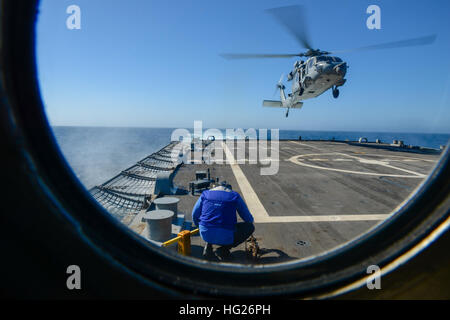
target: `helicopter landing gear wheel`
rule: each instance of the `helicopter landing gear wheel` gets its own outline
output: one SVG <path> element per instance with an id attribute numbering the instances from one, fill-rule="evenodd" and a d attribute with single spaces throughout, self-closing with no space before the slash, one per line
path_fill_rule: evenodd
<path id="1" fill-rule="evenodd" d="M 285 114 L 286 118 L 287 118 L 289 114 L 289 108 L 287 108 L 286 115 Z"/>
<path id="2" fill-rule="evenodd" d="M 338 98 L 339 96 L 339 90 L 335 87 L 334 89 L 333 87 L 332 93 L 334 98 Z"/>

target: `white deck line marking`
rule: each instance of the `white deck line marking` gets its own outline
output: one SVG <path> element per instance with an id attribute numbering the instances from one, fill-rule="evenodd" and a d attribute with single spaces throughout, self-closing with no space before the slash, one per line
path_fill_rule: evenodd
<path id="1" fill-rule="evenodd" d="M 408 172 L 415 174 L 413 175 L 387 174 L 381 173 L 366 172 L 360 171 L 356 171 L 341 169 L 318 166 L 306 163 L 300 159 L 307 156 L 329 155 L 336 154 L 344 155 L 353 158 L 359 159 L 359 158 L 340 153 L 325 153 L 321 154 L 314 154 L 296 155 L 286 160 L 290 161 L 298 165 L 318 169 L 345 173 L 365 175 L 374 176 L 394 177 L 405 178 L 421 178 L 421 179 L 426 177 L 426 175 L 419 174 L 415 172 Z M 400 170 L 399 168 L 393 167 L 395 168 Z M 384 166 L 389 166 L 388 164 Z M 401 170 L 404 171 L 406 170 Z"/>
<path id="2" fill-rule="evenodd" d="M 265 221 L 258 221 L 261 223 L 277 223 L 300 222 L 333 222 L 356 221 L 366 221 L 383 220 L 389 217 L 391 214 L 362 214 L 360 215 L 356 214 L 351 215 L 327 215 L 305 216 L 271 216 Z"/>
<path id="3" fill-rule="evenodd" d="M 296 141 L 291 141 L 289 142 L 294 143 L 308 147 L 321 151 L 323 151 L 323 149 L 321 149 L 312 145 L 310 145 Z M 434 162 L 438 162 L 435 160 L 419 158 L 409 158 L 406 160 L 401 160 L 404 161 L 415 161 L 413 160 L 421 161 Z M 386 155 L 368 154 L 364 154 L 365 156 L 369 156 L 386 157 Z M 402 158 L 406 158 L 407 157 L 401 156 L 389 155 L 388 157 Z M 287 147 L 280 148 L 282 149 L 285 148 L 291 149 L 293 148 Z"/>
<path id="4" fill-rule="evenodd" d="M 250 184 L 245 175 L 239 166 L 236 162 L 233 155 L 230 151 L 226 144 L 222 141 L 222 145 L 225 152 L 226 158 L 229 164 L 236 179 L 249 210 L 253 216 L 256 223 L 266 221 L 269 217 L 268 213 L 260 201 L 257 195 Z"/>
<path id="5" fill-rule="evenodd" d="M 302 216 L 269 216 L 266 210 L 260 201 L 256 193 L 238 164 L 237 164 L 233 155 L 226 145 L 226 144 L 222 142 L 223 148 L 224 149 L 227 161 L 229 163 L 247 205 L 254 218 L 254 223 L 275 223 L 298 222 L 325 222 L 348 221 L 360 221 L 383 220 L 390 216 L 389 214 L 376 214 L 354 215 L 334 215 Z"/>
<path id="6" fill-rule="evenodd" d="M 387 160 L 390 161 L 411 161 L 415 160 L 420 161 L 432 162 L 434 163 L 438 161 L 436 160 L 420 158 L 413 158 L 402 156 L 390 155 L 386 155 L 368 154 L 363 154 L 366 156 L 382 157 L 395 158 L 399 158 L 399 160 L 391 159 Z"/>
<path id="7" fill-rule="evenodd" d="M 323 150 L 317 147 L 310 145 L 295 141 L 289 141 L 293 143 L 294 143 L 308 147 L 321 151 L 323 151 Z"/>
<path id="8" fill-rule="evenodd" d="M 339 154 L 352 158 L 357 159 L 362 163 L 376 164 L 382 166 L 387 167 L 392 169 L 401 171 L 415 175 L 421 178 L 425 178 L 427 176 L 413 171 L 400 168 L 393 166 L 381 161 L 377 160 L 369 160 L 362 158 L 354 156 L 346 155 L 348 154 L 339 153 Z"/>

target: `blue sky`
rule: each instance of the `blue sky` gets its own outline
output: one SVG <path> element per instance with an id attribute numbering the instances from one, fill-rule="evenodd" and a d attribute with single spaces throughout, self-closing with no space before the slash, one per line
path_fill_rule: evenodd
<path id="1" fill-rule="evenodd" d="M 162 1 L 102 0 L 42 0 L 37 27 L 37 52 L 40 83 L 48 116 L 52 125 L 167 127 L 192 127 L 194 120 L 203 120 L 204 127 L 229 128 L 271 128 L 309 130 L 428 132 L 450 133 L 450 34 L 450 0 L 421 1 L 391 0 L 294 1 L 268 0 L 166 0 Z M 314 47 L 324 50 L 338 50 L 423 36 L 437 33 L 437 42 L 429 46 L 340 54 L 341 58 L 348 63 L 347 82 L 340 90 L 340 98 L 334 99 L 329 91 L 315 99 L 305 100 L 303 110 L 292 110 L 286 120 L 284 109 L 261 107 L 262 99 L 274 99 L 275 85 L 281 74 L 290 72 L 295 59 L 225 61 L 219 54 L 229 52 L 258 53 L 293 53 L 302 51 L 295 40 L 263 10 L 292 3 L 306 5 L 309 29 Z M 371 3 L 381 7 L 381 30 L 369 30 L 366 26 L 366 9 Z M 73 3 L 81 8 L 81 30 L 66 29 L 66 8 Z"/>

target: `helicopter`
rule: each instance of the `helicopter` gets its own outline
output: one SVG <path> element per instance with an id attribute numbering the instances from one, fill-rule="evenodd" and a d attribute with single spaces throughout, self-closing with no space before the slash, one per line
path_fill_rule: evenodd
<path id="1" fill-rule="evenodd" d="M 280 100 L 263 100 L 263 107 L 273 107 L 286 108 L 286 117 L 288 117 L 290 109 L 300 109 L 303 105 L 303 100 L 309 99 L 317 97 L 330 89 L 334 98 L 338 98 L 340 93 L 338 88 L 344 85 L 346 82 L 345 76 L 349 67 L 347 63 L 340 58 L 334 55 L 337 53 L 406 47 L 431 44 L 437 39 L 435 34 L 422 37 L 386 43 L 361 47 L 348 50 L 342 50 L 329 52 L 318 49 L 313 49 L 307 30 L 303 6 L 295 5 L 275 8 L 266 10 L 266 12 L 270 14 L 295 38 L 302 48 L 309 49 L 304 52 L 289 54 L 237 54 L 233 53 L 221 54 L 222 57 L 229 60 L 236 59 L 255 59 L 305 57 L 307 60 L 298 60 L 294 62 L 293 69 L 287 74 L 287 81 L 292 81 L 291 93 L 286 94 L 283 82 L 283 73 L 276 85 L 276 91 L 280 90 Z"/>

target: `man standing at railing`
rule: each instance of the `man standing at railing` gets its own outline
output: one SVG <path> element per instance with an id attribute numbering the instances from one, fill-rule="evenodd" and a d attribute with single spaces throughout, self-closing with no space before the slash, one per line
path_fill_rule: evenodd
<path id="1" fill-rule="evenodd" d="M 222 261 L 228 259 L 230 254 L 230 249 L 237 246 L 245 241 L 254 232 L 253 217 L 249 211 L 247 206 L 239 194 L 231 189 L 231 186 L 222 181 L 220 186 L 214 188 L 203 192 L 193 208 L 192 214 L 192 218 L 195 224 L 199 226 L 201 237 L 206 243 L 203 253 L 204 257 L 209 258 L 213 256 L 213 244 L 221 246 L 215 252 L 218 259 Z M 237 222 L 236 210 L 244 222 Z"/>

